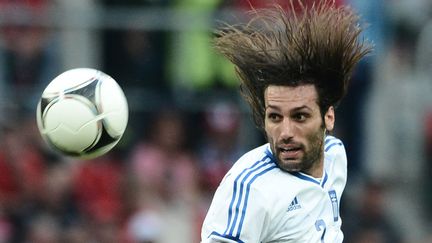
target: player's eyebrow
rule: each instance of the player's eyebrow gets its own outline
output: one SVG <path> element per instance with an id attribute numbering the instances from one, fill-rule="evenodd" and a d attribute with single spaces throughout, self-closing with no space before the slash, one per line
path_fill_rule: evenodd
<path id="1" fill-rule="evenodd" d="M 308 106 L 304 105 L 302 106 L 296 107 L 291 109 L 291 112 L 295 112 L 304 110 L 313 111 L 313 109 Z M 278 106 L 271 105 L 267 105 L 265 108 L 266 110 L 269 109 L 273 109 L 278 111 L 282 109 Z"/>
<path id="2" fill-rule="evenodd" d="M 280 110 L 280 107 L 279 106 L 271 105 L 266 105 L 265 110 L 266 108 L 266 110 L 270 108 L 270 109 L 279 110 Z"/>
<path id="3" fill-rule="evenodd" d="M 312 111 L 314 110 L 308 106 L 304 105 L 302 106 L 293 108 L 293 109 L 290 110 L 293 112 L 305 110 Z"/>

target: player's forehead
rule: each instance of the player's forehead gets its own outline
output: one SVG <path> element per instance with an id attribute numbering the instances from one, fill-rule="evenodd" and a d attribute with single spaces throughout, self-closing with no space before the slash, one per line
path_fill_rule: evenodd
<path id="1" fill-rule="evenodd" d="M 301 107 L 308 107 L 312 109 L 318 108 L 318 94 L 315 86 L 311 84 L 303 84 L 305 85 L 291 86 L 269 85 L 266 89 L 264 95 L 266 109 L 267 108 L 277 107 L 287 109 L 295 109 Z"/>

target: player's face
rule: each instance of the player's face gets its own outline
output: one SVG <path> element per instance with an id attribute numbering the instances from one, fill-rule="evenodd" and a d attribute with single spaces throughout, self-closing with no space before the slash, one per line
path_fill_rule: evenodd
<path id="1" fill-rule="evenodd" d="M 324 117 L 324 123 L 318 104 L 318 95 L 314 85 L 302 85 L 294 87 L 270 85 L 265 92 L 265 131 L 273 153 L 280 167 L 285 170 L 290 172 L 299 171 L 318 177 L 322 176 L 323 147 L 325 134 L 325 130 L 332 130 L 334 123 L 334 112 L 333 107 L 329 108 Z"/>

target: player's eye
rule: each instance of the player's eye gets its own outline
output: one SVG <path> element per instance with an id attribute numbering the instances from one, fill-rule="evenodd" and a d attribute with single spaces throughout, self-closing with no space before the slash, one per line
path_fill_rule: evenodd
<path id="1" fill-rule="evenodd" d="M 277 122 L 277 121 L 281 120 L 281 115 L 280 115 L 276 113 L 269 113 L 267 117 L 268 117 L 269 120 L 273 122 Z"/>
<path id="2" fill-rule="evenodd" d="M 295 113 L 292 117 L 295 121 L 302 122 L 306 121 L 307 119 L 308 117 L 309 119 L 310 115 L 306 113 Z"/>

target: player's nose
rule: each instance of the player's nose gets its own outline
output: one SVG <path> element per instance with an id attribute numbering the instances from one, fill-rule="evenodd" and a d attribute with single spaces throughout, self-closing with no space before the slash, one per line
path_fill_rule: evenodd
<path id="1" fill-rule="evenodd" d="M 289 140 L 293 138 L 294 136 L 294 126 L 293 122 L 286 118 L 286 120 L 285 118 L 281 124 L 280 131 L 280 138 L 284 140 Z"/>

